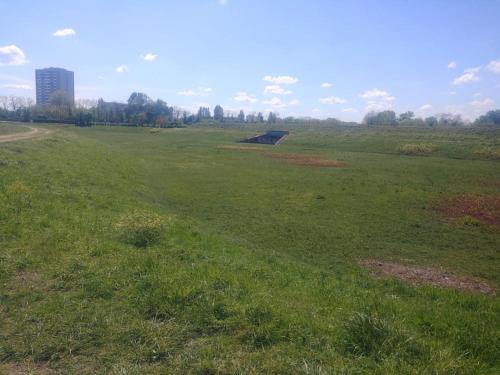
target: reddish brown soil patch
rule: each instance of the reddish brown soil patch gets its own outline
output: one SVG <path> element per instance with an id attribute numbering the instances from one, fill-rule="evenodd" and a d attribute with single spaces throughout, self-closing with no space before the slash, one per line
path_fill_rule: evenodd
<path id="1" fill-rule="evenodd" d="M 264 156 L 272 158 L 281 159 L 290 164 L 306 166 L 325 167 L 343 167 L 347 166 L 347 163 L 341 161 L 325 159 L 320 156 L 316 155 L 295 153 L 265 153 Z"/>
<path id="2" fill-rule="evenodd" d="M 500 228 L 500 196 L 493 197 L 483 196 L 467 195 L 463 194 L 450 198 L 442 204 L 438 206 L 437 210 L 444 216 L 450 219 L 458 219 L 466 217 L 471 217 L 483 223 L 492 225 Z"/>
<path id="3" fill-rule="evenodd" d="M 401 280 L 415 284 L 428 284 L 442 288 L 451 288 L 469 292 L 495 295 L 495 290 L 483 281 L 456 275 L 446 271 L 427 268 L 422 268 L 375 260 L 361 260 L 361 265 L 373 271 L 377 276 L 386 276 L 395 277 Z"/>
<path id="4" fill-rule="evenodd" d="M 256 146 L 247 146 L 229 145 L 218 145 L 216 148 L 220 150 L 224 150 L 243 151 L 261 151 L 265 150 L 264 148 Z"/>

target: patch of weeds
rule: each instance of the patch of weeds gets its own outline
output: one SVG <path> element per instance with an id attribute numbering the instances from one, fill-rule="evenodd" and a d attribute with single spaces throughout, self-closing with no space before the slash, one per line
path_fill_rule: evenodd
<path id="1" fill-rule="evenodd" d="M 344 325 L 344 335 L 342 341 L 342 346 L 345 352 L 352 355 L 359 356 L 373 357 L 377 361 L 393 356 L 403 356 L 407 358 L 417 358 L 422 356 L 422 349 L 414 339 L 400 329 L 392 322 L 386 318 L 382 317 L 376 310 L 366 309 L 364 311 L 355 313 Z"/>
<path id="2" fill-rule="evenodd" d="M 5 192 L 5 196 L 7 200 L 7 205 L 15 212 L 19 214 L 22 210 L 32 208 L 32 189 L 20 181 L 16 181 L 8 186 Z"/>
<path id="3" fill-rule="evenodd" d="M 461 226 L 470 227 L 479 227 L 481 226 L 481 222 L 477 219 L 472 216 L 468 215 L 466 215 L 461 218 L 462 219 L 457 220 L 457 224 Z"/>
<path id="4" fill-rule="evenodd" d="M 401 146 L 398 148 L 398 152 L 405 155 L 414 156 L 418 156 L 429 155 L 433 153 L 436 149 L 436 146 L 430 143 L 419 143 L 417 144 L 405 144 Z"/>
<path id="5" fill-rule="evenodd" d="M 290 336 L 290 333 L 286 326 L 285 322 L 279 317 L 267 306 L 258 306 L 247 309 L 245 312 L 246 319 L 251 325 L 248 330 L 243 336 L 243 341 L 257 348 L 262 348 L 269 347 L 281 342 L 288 341 Z"/>
<path id="6" fill-rule="evenodd" d="M 481 158 L 493 160 L 500 160 L 500 149 L 496 149 L 491 147 L 484 147 L 474 152 L 475 155 Z"/>
<path id="7" fill-rule="evenodd" d="M 138 247 L 146 247 L 158 241 L 166 227 L 172 221 L 172 217 L 164 217 L 149 211 L 144 210 L 140 211 L 133 211 L 123 215 L 115 222 L 114 227 L 116 231 L 120 234 L 124 241 Z"/>

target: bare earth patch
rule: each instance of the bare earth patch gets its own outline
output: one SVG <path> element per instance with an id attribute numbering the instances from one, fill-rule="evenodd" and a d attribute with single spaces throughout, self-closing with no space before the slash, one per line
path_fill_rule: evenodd
<path id="1" fill-rule="evenodd" d="M 500 196 L 480 196 L 463 194 L 448 199 L 437 207 L 437 211 L 445 217 L 449 219 L 456 220 L 466 218 L 473 218 L 482 223 L 491 225 L 500 228 Z"/>
<path id="2" fill-rule="evenodd" d="M 484 294 L 495 295 L 495 290 L 483 281 L 475 279 L 459 276 L 446 271 L 429 268 L 423 268 L 411 266 L 406 266 L 401 264 L 369 259 L 361 260 L 361 265 L 373 271 L 376 275 L 394 277 L 413 284 L 428 284 L 442 288 L 451 288 L 463 291 Z"/>
<path id="3" fill-rule="evenodd" d="M 10 363 L 0 364 L 0 374 L 17 375 L 48 375 L 53 373 L 46 364 L 42 364 L 30 362 L 31 363 Z"/>
<path id="4" fill-rule="evenodd" d="M 265 149 L 261 147 L 255 146 L 248 146 L 230 145 L 218 145 L 216 148 L 220 150 L 224 150 L 241 151 L 264 151 Z"/>
<path id="5" fill-rule="evenodd" d="M 51 283 L 47 280 L 46 280 L 38 273 L 31 271 L 22 270 L 17 272 L 10 280 L 6 285 L 7 289 L 10 293 L 17 293 L 21 291 L 47 291 L 51 290 Z"/>
<path id="6" fill-rule="evenodd" d="M 264 156 L 277 159 L 281 159 L 290 164 L 306 166 L 325 167 L 343 167 L 347 166 L 347 163 L 341 161 L 335 160 L 325 159 L 320 156 L 316 155 L 309 154 L 291 153 L 265 153 Z"/>

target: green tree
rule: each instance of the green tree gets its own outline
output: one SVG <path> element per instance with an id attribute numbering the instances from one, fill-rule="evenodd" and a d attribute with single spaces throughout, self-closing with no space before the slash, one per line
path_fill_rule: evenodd
<path id="1" fill-rule="evenodd" d="M 268 119 L 269 120 L 267 120 L 269 124 L 273 124 L 277 122 L 277 115 L 272 112 L 269 112 Z"/>
<path id="2" fill-rule="evenodd" d="M 214 120 L 222 122 L 224 119 L 224 113 L 223 109 L 220 105 L 216 105 L 216 106 L 214 109 Z"/>
<path id="3" fill-rule="evenodd" d="M 257 120 L 259 123 L 263 123 L 264 121 L 264 117 L 262 113 L 263 112 L 259 112 L 257 115 Z"/>

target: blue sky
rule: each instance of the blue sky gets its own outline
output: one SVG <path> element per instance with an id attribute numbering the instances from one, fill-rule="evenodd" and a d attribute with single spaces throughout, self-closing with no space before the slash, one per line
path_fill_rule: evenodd
<path id="1" fill-rule="evenodd" d="M 92 1 L 46 1 L 0 0 L 0 95 L 34 96 L 34 68 L 57 66 L 75 71 L 76 98 L 102 98 L 124 102 L 132 91 L 141 91 L 174 105 L 190 108 L 220 104 L 226 109 L 251 111 L 272 110 L 284 115 L 324 117 L 358 120 L 369 110 L 393 109 L 397 112 L 412 110 L 422 116 L 445 112 L 460 113 L 469 119 L 494 108 L 500 108 L 500 1 L 489 0 L 453 1 L 392 1 L 274 0 Z"/>

